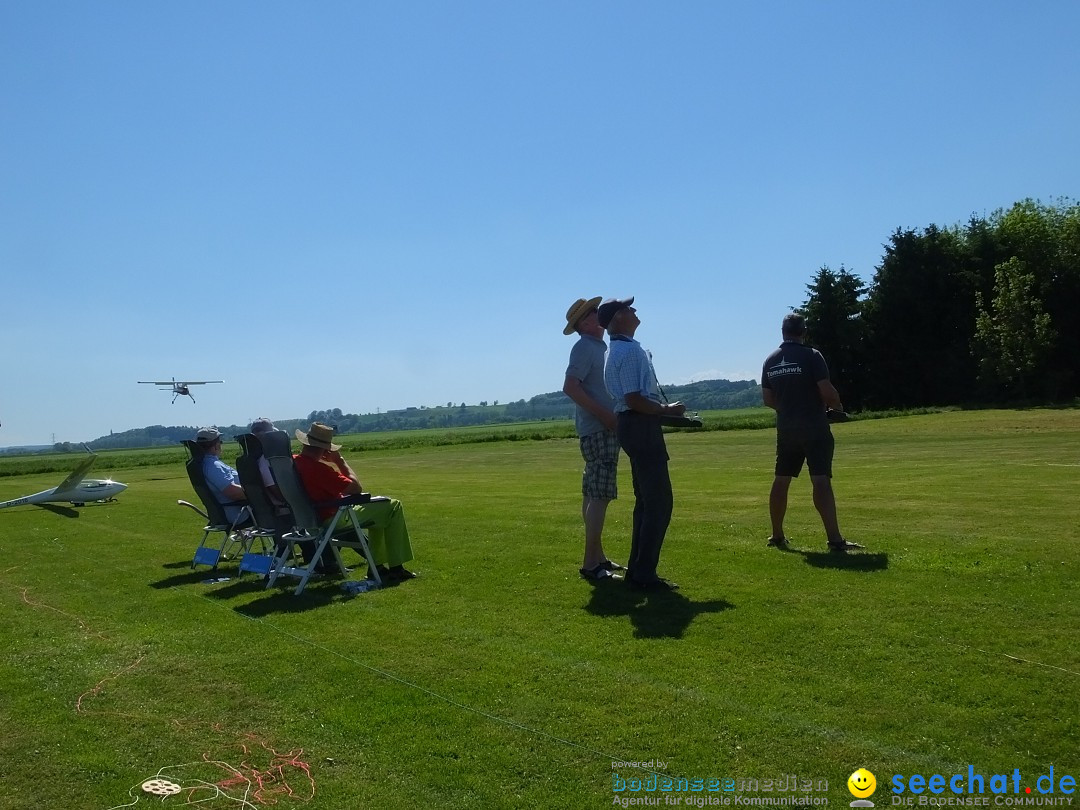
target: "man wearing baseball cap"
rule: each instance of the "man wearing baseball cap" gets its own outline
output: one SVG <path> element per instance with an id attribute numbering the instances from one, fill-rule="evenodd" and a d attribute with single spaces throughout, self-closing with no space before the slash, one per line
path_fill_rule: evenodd
<path id="1" fill-rule="evenodd" d="M 226 517 L 234 525 L 242 512 L 243 504 L 235 502 L 246 502 L 246 494 L 239 482 L 239 476 L 236 470 L 222 461 L 220 457 L 222 446 L 222 435 L 216 427 L 210 426 L 198 429 L 195 440 L 203 455 L 203 475 L 211 492 L 223 507 Z"/>
<path id="2" fill-rule="evenodd" d="M 582 577 L 594 581 L 622 578 L 615 572 L 624 568 L 606 557 L 602 544 L 602 533 L 609 502 L 617 497 L 617 471 L 619 446 L 615 431 L 616 422 L 612 397 L 605 387 L 603 374 L 606 348 L 603 338 L 604 331 L 597 321 L 598 307 L 601 300 L 600 296 L 590 299 L 579 299 L 567 310 L 564 336 L 576 333 L 579 337 L 572 348 L 562 390 L 575 404 L 575 425 L 585 466 L 582 479 L 582 513 L 585 535 L 584 557 L 580 573 Z"/>
<path id="3" fill-rule="evenodd" d="M 673 495 L 668 466 L 668 456 L 660 417 L 664 415 L 680 416 L 686 411 L 682 402 L 663 404 L 650 356 L 634 338 L 639 322 L 631 297 L 624 299 L 608 299 L 598 307 L 598 323 L 607 329 L 611 341 L 605 367 L 605 383 L 614 400 L 619 444 L 630 459 L 635 495 L 631 549 L 627 567 L 627 583 L 633 588 L 652 591 L 675 590 L 678 586 L 658 576 L 657 569 L 660 553 L 673 510 Z"/>
<path id="4" fill-rule="evenodd" d="M 303 446 L 300 453 L 293 456 L 295 468 L 310 499 L 315 503 L 335 500 L 344 496 L 362 494 L 363 490 L 356 474 L 340 454 L 340 445 L 332 443 L 334 428 L 315 422 L 306 433 L 296 429 L 295 434 Z M 371 522 L 365 529 L 370 541 L 370 548 L 382 578 L 400 582 L 417 576 L 403 567 L 413 557 L 410 539 L 401 501 L 389 498 L 373 498 L 370 502 L 353 506 L 359 525 Z M 332 508 L 317 509 L 319 519 L 326 522 L 336 511 Z"/>

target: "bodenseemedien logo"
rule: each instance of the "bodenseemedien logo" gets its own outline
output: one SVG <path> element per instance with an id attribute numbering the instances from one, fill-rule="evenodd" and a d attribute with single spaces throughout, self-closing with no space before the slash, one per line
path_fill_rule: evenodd
<path id="1" fill-rule="evenodd" d="M 875 806 L 873 802 L 868 799 L 875 792 L 877 785 L 875 776 L 868 770 L 864 768 L 860 768 L 850 775 L 847 784 L 849 790 L 856 800 L 850 803 L 850 807 L 857 808 L 871 808 Z"/>

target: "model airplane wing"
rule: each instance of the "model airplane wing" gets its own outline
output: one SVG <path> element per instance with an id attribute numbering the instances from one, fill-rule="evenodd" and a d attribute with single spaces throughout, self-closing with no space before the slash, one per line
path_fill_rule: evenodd
<path id="1" fill-rule="evenodd" d="M 223 383 L 223 381 L 179 381 L 175 384 L 188 386 L 192 385 L 207 384 Z"/>
<path id="2" fill-rule="evenodd" d="M 79 462 L 76 468 L 55 488 L 0 503 L 0 509 L 28 504 L 41 504 L 67 501 L 80 506 L 91 501 L 103 501 L 110 500 L 117 494 L 127 489 L 128 485 L 110 480 L 85 479 L 86 474 L 98 458 L 87 448 L 90 455 Z"/>
<path id="3" fill-rule="evenodd" d="M 93 466 L 97 459 L 97 455 L 91 454 L 79 464 L 75 470 L 66 477 L 62 483 L 55 488 L 54 492 L 59 493 L 63 493 L 73 489 L 84 479 L 86 474 Z"/>
<path id="4" fill-rule="evenodd" d="M 174 384 L 172 381 L 137 381 L 138 384 L 152 384 L 157 385 L 170 386 Z"/>

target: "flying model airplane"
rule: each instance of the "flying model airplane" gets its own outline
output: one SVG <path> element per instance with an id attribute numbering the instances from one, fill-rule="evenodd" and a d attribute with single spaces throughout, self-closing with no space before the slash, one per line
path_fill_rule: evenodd
<path id="1" fill-rule="evenodd" d="M 173 377 L 171 381 L 138 381 L 138 384 L 150 384 L 167 387 L 173 394 L 172 403 L 175 403 L 177 396 L 189 396 L 194 404 L 195 401 L 193 396 L 190 392 L 189 387 L 194 385 L 223 383 L 223 381 L 177 381 Z"/>
<path id="2" fill-rule="evenodd" d="M 83 506 L 89 502 L 114 500 L 114 496 L 127 489 L 127 485 L 110 479 L 84 479 L 86 474 L 94 464 L 97 458 L 96 454 L 86 448 L 90 456 L 79 463 L 76 469 L 61 482 L 57 487 L 34 494 L 0 503 L 0 508 L 32 504 L 68 502 L 75 506 Z"/>

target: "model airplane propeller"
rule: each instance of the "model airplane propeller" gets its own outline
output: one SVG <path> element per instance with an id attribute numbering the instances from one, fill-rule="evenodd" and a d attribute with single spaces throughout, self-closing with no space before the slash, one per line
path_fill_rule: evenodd
<path id="1" fill-rule="evenodd" d="M 138 384 L 151 384 L 164 387 L 173 394 L 172 403 L 175 403 L 177 396 L 188 396 L 194 404 L 195 400 L 189 389 L 190 386 L 206 384 L 216 384 L 223 383 L 223 381 L 177 381 L 173 377 L 171 381 L 138 381 Z"/>
<path id="2" fill-rule="evenodd" d="M 98 457 L 86 447 L 89 457 L 80 462 L 76 469 L 56 487 L 31 495 L 0 503 L 0 508 L 12 507 L 27 504 L 35 504 L 69 502 L 75 506 L 82 506 L 90 502 L 114 500 L 116 495 L 127 489 L 127 485 L 110 479 L 84 479 Z"/>

